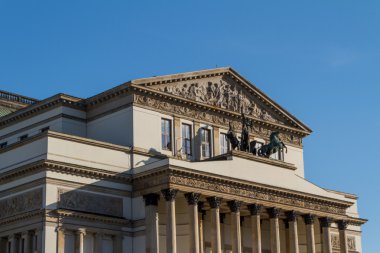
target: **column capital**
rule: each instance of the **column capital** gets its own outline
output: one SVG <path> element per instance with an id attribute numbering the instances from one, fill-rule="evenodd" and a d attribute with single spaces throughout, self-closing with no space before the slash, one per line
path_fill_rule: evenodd
<path id="1" fill-rule="evenodd" d="M 242 202 L 235 200 L 231 200 L 233 201 L 228 201 L 227 203 L 232 213 L 233 212 L 235 213 L 240 211 L 241 203 Z"/>
<path id="2" fill-rule="evenodd" d="M 321 226 L 321 227 L 325 227 L 326 229 L 326 227 L 330 227 L 332 222 L 333 222 L 331 218 L 325 217 L 319 219 Z"/>
<path id="3" fill-rule="evenodd" d="M 200 194 L 198 193 L 190 192 L 192 193 L 187 193 L 185 194 L 185 198 L 186 198 L 189 205 L 197 205 L 200 198 Z"/>
<path id="4" fill-rule="evenodd" d="M 160 195 L 155 193 L 150 193 L 145 195 L 144 194 L 143 198 L 145 202 L 145 206 L 151 206 L 149 205 L 157 206 L 158 204 L 158 200 L 160 199 Z"/>
<path id="5" fill-rule="evenodd" d="M 161 191 L 166 201 L 174 201 L 176 197 L 176 195 L 178 191 L 179 190 L 175 189 L 167 188 L 169 189 L 164 189 Z"/>
<path id="6" fill-rule="evenodd" d="M 61 226 L 60 226 L 56 228 L 56 231 L 59 232 L 65 232 L 65 228 Z M 30 231 L 29 232 L 30 234 Z"/>
<path id="7" fill-rule="evenodd" d="M 212 208 L 219 208 L 221 204 L 221 201 L 222 199 L 218 197 L 208 197 L 207 200 L 211 207 Z"/>
<path id="8" fill-rule="evenodd" d="M 286 213 L 287 221 L 292 222 L 297 221 L 298 214 L 294 211 L 289 211 L 287 212 Z"/>
<path id="9" fill-rule="evenodd" d="M 259 215 L 262 209 L 262 205 L 256 204 L 251 204 L 247 206 L 252 216 L 253 215 Z"/>
<path id="10" fill-rule="evenodd" d="M 80 234 L 85 235 L 86 233 L 86 229 L 84 228 L 81 228 L 77 229 L 76 234 L 78 235 L 82 235 Z"/>
<path id="11" fill-rule="evenodd" d="M 267 211 L 271 219 L 272 218 L 278 218 L 280 214 L 280 209 L 278 208 L 272 207 L 274 208 L 267 208 Z"/>
<path id="12" fill-rule="evenodd" d="M 226 215 L 225 213 L 220 213 L 220 223 L 223 224 L 224 224 L 224 222 Z"/>
<path id="13" fill-rule="evenodd" d="M 346 230 L 349 224 L 350 223 L 346 220 L 340 220 L 337 222 L 339 230 Z"/>
<path id="14" fill-rule="evenodd" d="M 303 214 L 304 221 L 306 225 L 310 225 L 314 224 L 314 220 L 315 216 L 311 214 L 305 214 L 304 216 Z"/>

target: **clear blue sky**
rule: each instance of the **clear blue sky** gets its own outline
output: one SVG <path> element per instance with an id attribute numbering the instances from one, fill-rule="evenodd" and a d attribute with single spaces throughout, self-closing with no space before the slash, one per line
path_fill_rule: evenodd
<path id="1" fill-rule="evenodd" d="M 113 1 L 32 1 L 0 0 L 0 88 L 41 99 L 60 92 L 82 97 L 88 97 L 130 79 L 224 66 L 231 66 L 256 85 L 313 129 L 313 134 L 305 140 L 305 161 L 307 178 L 320 186 L 358 194 L 361 216 L 370 219 L 369 223 L 363 226 L 363 249 L 365 253 L 378 253 L 380 193 L 379 167 L 380 91 L 380 1 L 374 1 L 208 1 Z"/>

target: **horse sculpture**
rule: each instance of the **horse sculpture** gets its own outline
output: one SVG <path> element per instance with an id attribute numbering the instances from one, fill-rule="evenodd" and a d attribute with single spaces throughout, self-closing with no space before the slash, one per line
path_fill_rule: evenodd
<path id="1" fill-rule="evenodd" d="M 236 134 L 233 129 L 231 123 L 229 123 L 229 129 L 226 135 L 226 139 L 231 143 L 232 149 L 233 150 L 234 150 L 238 147 L 240 143 L 236 135 Z"/>
<path id="2" fill-rule="evenodd" d="M 252 121 L 245 117 L 244 113 L 242 113 L 242 130 L 241 137 L 240 150 L 242 151 L 249 152 L 250 148 L 249 138 L 249 134 L 248 127 L 252 127 Z"/>
<path id="3" fill-rule="evenodd" d="M 285 144 L 283 143 L 279 137 L 279 132 L 275 131 L 277 132 L 272 132 L 270 136 L 270 143 L 262 146 L 258 151 L 258 155 L 261 156 L 267 157 L 268 158 L 273 154 L 280 151 L 284 151 L 282 150 L 285 149 L 287 154 L 287 148 Z"/>

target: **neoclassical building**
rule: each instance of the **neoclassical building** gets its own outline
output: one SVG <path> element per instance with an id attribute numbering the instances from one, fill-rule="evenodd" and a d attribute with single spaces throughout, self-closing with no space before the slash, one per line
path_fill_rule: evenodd
<path id="1" fill-rule="evenodd" d="M 224 252 L 243 253 L 336 253 L 361 252 L 361 226 L 367 220 L 359 218 L 356 195 L 322 188 L 304 178 L 303 140 L 312 130 L 279 105 L 246 79 L 229 67 L 133 80 L 86 99 L 60 94 L 40 100 L 0 91 L 0 253 L 219 253 Z M 263 156 L 264 148 L 272 147 L 271 133 L 277 133 L 285 147 Z M 239 145 L 233 150 L 231 136 L 241 143 L 247 140 L 242 130 L 248 131 L 249 149 L 242 150 Z"/>

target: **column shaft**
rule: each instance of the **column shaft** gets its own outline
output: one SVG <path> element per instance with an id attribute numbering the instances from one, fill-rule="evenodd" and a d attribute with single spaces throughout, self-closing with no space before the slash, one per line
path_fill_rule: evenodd
<path id="1" fill-rule="evenodd" d="M 94 241 L 95 245 L 94 249 L 94 253 L 102 253 L 102 244 L 103 234 L 101 233 L 95 233 L 94 236 Z"/>
<path id="2" fill-rule="evenodd" d="M 175 203 L 175 199 L 177 192 L 177 190 L 173 189 L 164 189 L 166 190 L 162 190 L 162 192 L 166 201 L 166 243 L 167 253 L 175 253 L 177 252 L 176 239 L 176 218 Z"/>
<path id="3" fill-rule="evenodd" d="M 343 253 L 348 253 L 347 235 L 347 229 L 348 223 L 349 222 L 342 220 L 338 222 L 339 233 L 340 243 L 340 252 Z"/>
<path id="4" fill-rule="evenodd" d="M 236 212 L 231 212 L 231 234 L 232 252 L 235 253 L 240 253 L 242 252 L 241 245 L 241 236 L 240 217 L 240 211 Z"/>
<path id="5" fill-rule="evenodd" d="M 252 253 L 262 253 L 261 238 L 261 229 L 260 214 L 262 207 L 262 206 L 257 204 L 253 204 L 247 206 L 250 211 L 251 215 L 251 223 L 252 249 Z"/>
<path id="6" fill-rule="evenodd" d="M 314 253 L 316 252 L 315 245 L 314 226 L 314 216 L 311 214 L 307 214 L 303 216 L 306 228 L 306 233 L 307 249 L 307 253 Z"/>
<path id="7" fill-rule="evenodd" d="M 200 210 L 202 211 L 199 214 L 199 246 L 199 251 L 200 253 L 204 253 L 204 219 L 205 211 Z"/>
<path id="8" fill-rule="evenodd" d="M 76 233 L 75 248 L 75 252 L 78 253 L 84 253 L 84 240 L 85 230 L 83 229 L 78 229 L 78 231 Z"/>
<path id="9" fill-rule="evenodd" d="M 199 253 L 199 236 L 198 215 L 198 203 L 200 196 L 200 194 L 196 193 L 187 193 L 186 192 L 185 197 L 187 199 L 189 212 L 189 224 L 190 232 L 189 230 L 190 236 L 190 253 Z"/>
<path id="10" fill-rule="evenodd" d="M 62 227 L 58 227 L 57 230 L 57 252 L 60 253 L 64 253 L 65 242 L 65 238 L 64 229 Z"/>
<path id="11" fill-rule="evenodd" d="M 158 253 L 159 251 L 159 218 L 157 209 L 158 203 L 160 197 L 158 194 L 152 193 L 143 196 L 145 203 L 145 223 L 146 253 Z"/>
<path id="12" fill-rule="evenodd" d="M 299 245 L 298 234 L 297 219 L 293 220 L 295 221 L 289 221 L 289 242 L 288 240 L 289 248 L 289 252 L 292 253 L 299 253 Z"/>
<path id="13" fill-rule="evenodd" d="M 320 221 L 322 229 L 322 235 L 323 249 L 323 253 L 332 253 L 331 236 L 330 226 L 332 221 L 328 218 L 321 218 Z"/>
<path id="14" fill-rule="evenodd" d="M 280 210 L 276 208 L 269 208 L 268 211 L 270 218 L 270 233 L 271 249 L 271 253 L 281 253 L 280 250 L 281 250 L 280 243 L 280 238 L 279 219 L 279 214 Z"/>
<path id="15" fill-rule="evenodd" d="M 221 199 L 216 197 L 209 197 L 211 198 L 207 198 L 211 208 L 210 213 L 211 211 L 211 241 L 212 253 L 222 253 L 221 246 L 220 224 L 220 209 Z"/>

